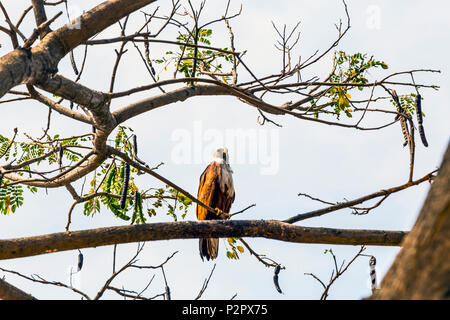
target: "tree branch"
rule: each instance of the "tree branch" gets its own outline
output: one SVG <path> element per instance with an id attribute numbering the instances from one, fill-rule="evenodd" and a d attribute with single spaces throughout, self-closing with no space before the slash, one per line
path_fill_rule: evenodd
<path id="1" fill-rule="evenodd" d="M 361 230 L 303 227 L 297 226 L 274 220 L 231 220 L 227 221 L 203 221 L 199 222 L 189 221 L 120 226 L 50 234 L 23 238 L 0 240 L 0 260 L 30 256 L 54 252 L 124 243 L 177 239 L 188 239 L 216 237 L 260 237 L 298 243 L 318 243 L 352 245 L 366 245 L 399 246 L 407 232 L 401 231 L 369 230 Z"/>
<path id="2" fill-rule="evenodd" d="M 39 26 L 48 20 L 45 11 L 44 0 L 32 0 L 32 4 L 36 22 L 36 25 Z M 47 33 L 51 32 L 51 30 L 48 25 L 39 30 L 39 34 L 41 39 L 44 38 Z"/>
<path id="3" fill-rule="evenodd" d="M 0 98 L 13 87 L 22 83 L 30 83 L 35 82 L 46 77 L 50 74 L 56 74 L 58 63 L 64 56 L 77 46 L 132 12 L 156 0 L 137 0 L 133 1 L 123 0 L 111 0 L 106 1 L 87 12 L 78 18 L 79 28 L 69 24 L 47 34 L 43 40 L 30 50 L 28 49 L 18 48 L 10 53 L 0 58 Z"/>
<path id="4" fill-rule="evenodd" d="M 324 208 L 312 211 L 305 213 L 299 214 L 288 219 L 284 220 L 284 222 L 289 223 L 293 223 L 314 217 L 316 217 L 338 210 L 346 208 L 350 208 L 353 206 L 367 201 L 378 197 L 387 196 L 400 191 L 427 181 L 430 181 L 438 170 L 435 170 L 419 179 L 414 181 L 410 181 L 402 185 L 388 189 L 384 189 L 362 197 L 353 200 L 340 203 Z M 317 199 L 310 197 L 314 200 L 318 200 Z"/>
<path id="5" fill-rule="evenodd" d="M 36 298 L 31 295 L 12 285 L 7 282 L 1 278 L 0 279 L 0 299 L 3 300 L 37 300 Z"/>

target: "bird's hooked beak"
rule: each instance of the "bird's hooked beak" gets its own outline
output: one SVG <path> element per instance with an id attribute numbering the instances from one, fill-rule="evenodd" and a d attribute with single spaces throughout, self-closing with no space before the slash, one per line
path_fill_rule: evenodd
<path id="1" fill-rule="evenodd" d="M 228 149 L 226 148 L 222 148 L 222 156 L 224 160 L 225 163 L 228 163 Z"/>

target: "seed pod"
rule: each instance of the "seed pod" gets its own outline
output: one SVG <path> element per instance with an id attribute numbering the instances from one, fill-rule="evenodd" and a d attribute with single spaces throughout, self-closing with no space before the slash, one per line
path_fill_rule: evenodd
<path id="1" fill-rule="evenodd" d="M 398 109 L 398 111 L 400 114 L 396 116 L 396 121 L 400 116 L 400 121 L 402 132 L 404 137 L 404 141 L 403 146 L 404 147 L 408 144 L 409 138 L 409 131 L 407 126 L 406 119 L 401 114 L 403 114 L 405 112 L 400 103 L 399 97 L 398 96 L 395 90 L 392 90 L 392 96 L 394 101 L 397 105 Z"/>
<path id="2" fill-rule="evenodd" d="M 120 206 L 122 210 L 125 209 L 125 206 L 127 198 L 128 188 L 129 184 L 130 166 L 127 162 L 125 165 L 124 179 L 122 193 L 120 201 Z"/>
<path id="3" fill-rule="evenodd" d="M 369 261 L 369 268 L 371 283 L 371 287 L 372 291 L 376 289 L 377 285 L 376 272 L 375 268 L 376 266 L 376 258 L 373 256 L 372 255 Z"/>
<path id="4" fill-rule="evenodd" d="M 278 279 L 278 275 L 281 269 L 280 265 L 278 265 L 275 267 L 273 279 L 276 290 L 281 294 L 282 294 L 282 291 L 279 285 Z"/>
<path id="5" fill-rule="evenodd" d="M 132 215 L 131 222 L 131 224 L 135 224 L 134 223 L 137 217 L 137 214 L 135 210 Z"/>
<path id="6" fill-rule="evenodd" d="M 109 193 L 111 192 L 111 188 L 113 180 L 115 180 L 115 178 L 117 170 L 115 164 L 114 166 L 111 170 L 107 179 L 106 184 L 106 189 L 107 193 Z"/>
<path id="7" fill-rule="evenodd" d="M 404 147 L 408 144 L 409 138 L 409 132 L 405 118 L 402 116 L 401 115 L 400 121 L 402 132 L 404 137 L 404 141 L 403 146 Z"/>
<path id="8" fill-rule="evenodd" d="M 61 144 L 59 146 L 59 157 L 58 162 L 59 160 L 59 165 L 61 168 L 62 164 L 63 152 L 63 148 Z"/>
<path id="9" fill-rule="evenodd" d="M 425 147 L 428 147 L 428 143 L 424 132 L 423 123 L 422 113 L 421 102 L 421 96 L 422 95 L 418 94 L 415 101 L 416 107 L 417 118 L 418 124 L 418 128 L 421 139 Z"/>
<path id="10" fill-rule="evenodd" d="M 122 182 L 124 180 L 125 172 L 125 167 L 126 163 L 122 161 L 121 164 L 121 166 L 119 170 L 119 177 Z"/>
<path id="11" fill-rule="evenodd" d="M 137 136 L 135 135 L 133 135 L 133 144 L 134 152 L 134 156 L 137 156 L 138 149 L 137 146 Z"/>
<path id="12" fill-rule="evenodd" d="M 83 255 L 80 251 L 79 253 L 78 258 L 78 270 L 79 272 L 82 268 L 83 264 Z"/>
<path id="13" fill-rule="evenodd" d="M 274 274 L 278 275 L 281 269 L 281 267 L 282 266 L 278 265 L 275 267 Z"/>
<path id="14" fill-rule="evenodd" d="M 135 191 L 134 202 L 134 211 L 137 212 L 138 212 L 139 208 L 139 204 L 138 203 L 140 200 L 140 193 L 137 191 Z"/>
<path id="15" fill-rule="evenodd" d="M 273 278 L 274 284 L 277 291 L 281 294 L 282 294 L 282 291 L 279 285 L 278 280 L 278 276 L 276 273 Z"/>
<path id="16" fill-rule="evenodd" d="M 396 105 L 397 105 L 398 113 L 400 113 L 396 115 L 395 120 L 397 120 L 402 117 L 401 116 L 400 114 L 404 111 L 401 105 L 397 94 L 395 90 L 392 90 L 392 94 L 391 94 Z"/>
<path id="17" fill-rule="evenodd" d="M 395 103 L 397 104 L 399 113 L 403 113 L 404 111 L 400 103 L 399 97 L 398 96 L 395 90 L 392 90 L 392 96 L 394 100 Z"/>

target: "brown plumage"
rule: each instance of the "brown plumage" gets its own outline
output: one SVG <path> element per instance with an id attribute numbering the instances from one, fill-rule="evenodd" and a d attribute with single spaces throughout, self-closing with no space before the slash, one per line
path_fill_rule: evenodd
<path id="1" fill-rule="evenodd" d="M 213 160 L 204 171 L 200 178 L 198 193 L 198 199 L 205 204 L 212 208 L 217 209 L 225 213 L 230 213 L 231 206 L 234 200 L 235 196 L 234 188 L 232 178 L 232 171 L 228 163 L 228 151 L 224 147 L 215 151 Z M 204 257 L 208 260 L 217 258 L 219 242 L 217 238 L 207 238 L 205 239 L 199 239 L 199 250 L 202 261 Z M 197 205 L 196 214 L 198 220 L 212 220 L 223 219 L 217 214 L 209 211 L 204 207 Z"/>

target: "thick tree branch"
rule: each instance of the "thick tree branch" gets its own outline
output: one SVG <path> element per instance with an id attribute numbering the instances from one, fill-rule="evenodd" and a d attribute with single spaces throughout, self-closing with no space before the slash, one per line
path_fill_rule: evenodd
<path id="1" fill-rule="evenodd" d="M 352 245 L 366 245 L 399 246 L 403 238 L 408 233 L 403 231 L 362 230 L 319 228 L 297 226 L 273 220 L 230 220 L 226 221 L 203 221 L 199 222 L 189 221 L 120 226 L 50 234 L 23 238 L 0 240 L 0 260 L 23 257 L 55 252 L 123 243 L 177 239 L 189 239 L 211 237 L 260 237 L 298 243 L 318 243 Z"/>
<path id="2" fill-rule="evenodd" d="M 47 188 L 54 188 L 64 186 L 81 178 L 95 169 L 102 164 L 107 157 L 105 154 L 95 154 L 91 151 L 82 159 L 75 165 L 67 169 L 54 177 L 47 179 L 26 178 L 19 175 L 15 173 L 5 173 L 5 170 L 0 166 L 0 172 L 4 174 L 5 177 L 14 181 L 14 183 L 18 183 L 31 186 Z"/>
<path id="3" fill-rule="evenodd" d="M 17 85 L 24 83 L 32 83 L 40 80 L 48 76 L 56 73 L 59 61 L 68 53 L 77 46 L 91 37 L 118 21 L 125 16 L 146 5 L 156 0 L 137 0 L 133 1 L 121 0 L 106 1 L 77 18 L 77 27 L 72 24 L 68 24 L 54 31 L 47 34 L 43 40 L 30 50 L 19 48 L 0 58 L 0 98 L 12 88 Z"/>
<path id="4" fill-rule="evenodd" d="M 36 300 L 36 298 L 31 295 L 12 285 L 7 282 L 1 278 L 0 279 L 0 299 L 3 300 Z"/>
<path id="5" fill-rule="evenodd" d="M 54 110 L 59 113 L 68 117 L 88 124 L 92 124 L 94 122 L 85 115 L 69 109 L 61 105 L 49 98 L 48 98 L 37 91 L 33 88 L 34 87 L 30 85 L 28 86 L 31 97 L 42 103 L 46 105 L 53 110 Z"/>
<path id="6" fill-rule="evenodd" d="M 46 91 L 73 102 L 84 106 L 91 111 L 95 111 L 104 105 L 109 101 L 108 97 L 104 94 L 98 91 L 93 90 L 83 85 L 66 78 L 60 75 L 55 75 L 54 77 L 45 79 L 45 80 L 38 83 L 38 87 Z"/>

